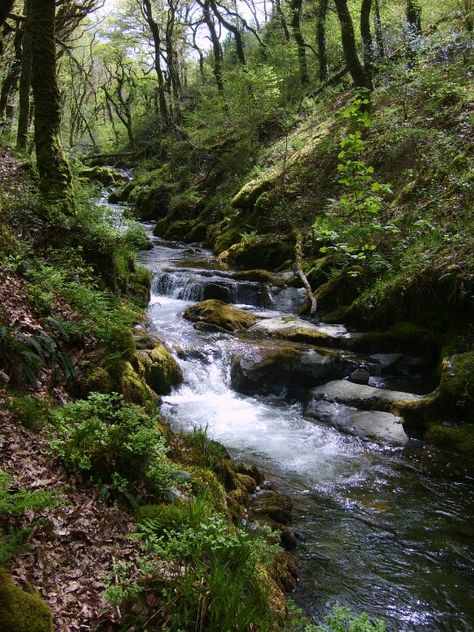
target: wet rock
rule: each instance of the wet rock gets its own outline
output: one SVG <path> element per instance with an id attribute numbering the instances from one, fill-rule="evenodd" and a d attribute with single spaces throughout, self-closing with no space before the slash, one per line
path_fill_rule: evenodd
<path id="1" fill-rule="evenodd" d="M 408 437 L 403 428 L 403 419 L 387 412 L 369 410 L 371 411 L 361 410 L 335 402 L 321 401 L 312 402 L 306 411 L 306 415 L 331 425 L 341 432 L 369 439 L 384 444 L 403 446 L 407 443 Z"/>
<path id="2" fill-rule="evenodd" d="M 231 386 L 236 391 L 245 394 L 268 394 L 283 395 L 305 401 L 308 389 L 338 377 L 344 377 L 356 363 L 350 355 L 326 349 L 309 348 L 302 345 L 293 345 L 283 342 L 277 344 L 260 346 L 256 345 L 242 353 L 235 353 L 231 360 Z"/>
<path id="3" fill-rule="evenodd" d="M 280 543 L 283 548 L 288 551 L 296 550 L 298 541 L 292 529 L 285 528 L 280 531 Z"/>
<path id="4" fill-rule="evenodd" d="M 279 524 L 286 525 L 291 522 L 293 505 L 291 498 L 287 495 L 272 491 L 265 491 L 258 494 L 253 499 L 249 511 L 251 518 L 256 519 L 260 519 L 266 517 Z"/>
<path id="5" fill-rule="evenodd" d="M 262 472 L 254 465 L 236 461 L 232 463 L 235 470 L 238 474 L 243 474 L 250 477 L 255 481 L 258 486 L 262 485 L 264 481 L 264 476 Z"/>
<path id="6" fill-rule="evenodd" d="M 368 385 L 370 377 L 370 373 L 368 369 L 363 365 L 362 365 L 350 373 L 349 378 L 350 381 L 357 384 L 363 384 Z"/>
<path id="7" fill-rule="evenodd" d="M 216 283 L 204 283 L 203 290 L 203 300 L 218 300 L 223 302 L 228 303 L 232 302 L 232 294 L 231 289 L 228 285 Z"/>
<path id="8" fill-rule="evenodd" d="M 120 183 L 128 182 L 130 178 L 121 170 L 116 169 L 112 167 L 102 166 L 97 166 L 93 167 L 80 169 L 79 175 L 84 178 L 98 182 L 105 186 L 116 185 Z"/>
<path id="9" fill-rule="evenodd" d="M 238 480 L 243 486 L 249 494 L 254 494 L 256 491 L 257 485 L 255 479 L 247 475 L 238 473 L 236 474 Z"/>
<path id="10" fill-rule="evenodd" d="M 356 407 L 363 410 L 372 410 L 389 411 L 394 402 L 402 400 L 416 400 L 420 397 L 409 393 L 398 391 L 393 391 L 355 383 L 345 380 L 335 380 L 311 390 L 310 398 L 306 408 L 307 415 L 311 413 L 316 404 L 322 400 L 328 402 L 334 402 Z"/>
<path id="11" fill-rule="evenodd" d="M 280 235 L 269 235 L 258 236 L 243 242 L 236 243 L 231 246 L 225 251 L 221 253 L 219 258 L 223 261 L 232 265 L 248 268 L 262 268 L 270 270 L 274 270 L 293 258 L 293 246 L 285 238 Z"/>
<path id="12" fill-rule="evenodd" d="M 316 325 L 295 316 L 284 316 L 275 318 L 263 319 L 250 328 L 248 333 L 253 336 L 260 337 L 268 336 L 274 338 L 284 339 L 296 342 L 326 346 L 342 346 L 344 341 L 349 335 L 343 326 L 320 324 Z"/>
<path id="13" fill-rule="evenodd" d="M 224 331 L 231 332 L 250 327 L 257 321 L 256 317 L 250 313 L 241 309 L 228 305 L 221 301 L 215 300 L 207 300 L 194 305 L 186 310 L 183 315 L 186 319 L 196 323 L 203 323 L 207 325 L 215 326 Z"/>

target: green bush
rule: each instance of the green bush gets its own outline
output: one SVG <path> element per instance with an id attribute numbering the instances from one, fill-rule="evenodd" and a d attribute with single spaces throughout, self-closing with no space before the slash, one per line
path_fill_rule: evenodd
<path id="1" fill-rule="evenodd" d="M 335 606 L 331 615 L 329 614 L 322 625 L 308 625 L 304 627 L 304 632 L 385 632 L 386 628 L 383 621 L 378 620 L 373 624 L 366 613 L 359 616 L 354 616 L 347 607 Z"/>
<path id="2" fill-rule="evenodd" d="M 69 468 L 88 472 L 92 479 L 103 486 L 104 492 L 112 491 L 122 495 L 134 506 L 143 499 L 166 498 L 171 488 L 177 479 L 175 466 L 169 461 L 166 455 L 168 449 L 165 439 L 160 433 L 157 426 L 158 418 L 149 415 L 139 406 L 126 403 L 121 395 L 92 393 L 86 400 L 79 400 L 55 411 L 53 419 L 58 434 L 51 444 L 53 448 L 61 457 Z"/>

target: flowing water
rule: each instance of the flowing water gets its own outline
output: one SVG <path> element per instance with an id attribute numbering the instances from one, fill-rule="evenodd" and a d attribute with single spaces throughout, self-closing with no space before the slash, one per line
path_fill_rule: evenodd
<path id="1" fill-rule="evenodd" d="M 414 443 L 404 448 L 387 448 L 348 435 L 303 416 L 301 405 L 281 397 L 248 397 L 230 389 L 230 355 L 237 352 L 244 355 L 251 342 L 237 336 L 199 331 L 181 316 L 188 306 L 204 298 L 221 298 L 266 316 L 293 312 L 301 301 L 301 291 L 291 289 L 280 291 L 257 282 L 239 281 L 204 248 L 155 240 L 153 249 L 142 254 L 142 263 L 153 272 L 152 293 L 149 311 L 152 326 L 177 354 L 185 376 L 184 383 L 164 400 L 162 412 L 175 429 L 189 431 L 196 427 L 206 428 L 209 436 L 224 444 L 234 456 L 258 465 L 280 490 L 291 495 L 295 504 L 294 525 L 301 539 L 296 554 L 299 564 L 300 581 L 294 599 L 318 620 L 337 603 L 348 605 L 355 612 L 363 611 L 386 620 L 389 630 L 465 632 L 474 630 L 474 484 L 459 460 L 450 465 L 441 454 Z M 407 379 L 399 376 L 394 379 L 379 377 L 374 384 L 421 392 L 427 388 L 418 376 Z"/>

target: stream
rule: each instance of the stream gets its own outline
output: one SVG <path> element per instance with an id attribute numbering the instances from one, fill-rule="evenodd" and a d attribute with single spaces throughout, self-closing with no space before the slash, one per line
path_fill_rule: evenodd
<path id="1" fill-rule="evenodd" d="M 267 395 L 241 395 L 231 388 L 231 358 L 238 354 L 245 357 L 255 342 L 243 336 L 199 330 L 181 316 L 187 307 L 205 298 L 220 298 L 267 318 L 295 313 L 303 298 L 301 290 L 276 288 L 257 281 L 240 281 L 208 251 L 197 245 L 179 244 L 152 237 L 153 248 L 140 254 L 141 263 L 152 272 L 152 292 L 148 312 L 152 329 L 174 351 L 185 375 L 184 383 L 163 400 L 162 413 L 176 431 L 206 429 L 209 436 L 226 446 L 232 456 L 258 466 L 280 491 L 290 494 L 294 503 L 293 525 L 300 542 L 294 554 L 299 566 L 299 586 L 291 596 L 309 615 L 320 621 L 336 604 L 347 605 L 354 613 L 367 612 L 371 618 L 383 617 L 390 631 L 472 632 L 474 628 L 474 480 L 464 468 L 462 463 L 411 439 L 405 447 L 388 447 L 340 432 L 319 420 L 303 416 L 303 405 L 284 392 Z M 370 385 L 416 393 L 428 392 L 434 386 L 430 377 L 418 372 L 407 374 L 372 376 Z M 334 328 L 339 335 L 345 328 Z"/>

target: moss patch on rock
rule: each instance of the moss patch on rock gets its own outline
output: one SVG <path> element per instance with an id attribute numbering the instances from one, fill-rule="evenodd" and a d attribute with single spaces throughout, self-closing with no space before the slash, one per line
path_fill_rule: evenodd
<path id="1" fill-rule="evenodd" d="M 269 270 L 274 270 L 293 258 L 293 244 L 289 241 L 287 236 L 271 234 L 256 237 L 236 243 L 220 254 L 220 259 L 225 262 L 235 266 L 255 269 L 256 268 L 263 268 Z"/>
<path id="2" fill-rule="evenodd" d="M 159 395 L 165 395 L 170 393 L 172 388 L 180 384 L 183 380 L 183 374 L 180 367 L 171 353 L 164 344 L 157 342 L 153 349 L 145 349 L 137 351 L 135 355 L 135 364 L 138 374 L 144 378 L 146 385 Z"/>
<path id="3" fill-rule="evenodd" d="M 229 305 L 221 301 L 211 299 L 199 303 L 187 309 L 184 313 L 184 318 L 193 322 L 213 326 L 223 331 L 232 332 L 251 327 L 256 322 L 257 318 L 252 314 L 244 310 Z"/>
<path id="4" fill-rule="evenodd" d="M 0 569 L 0 632 L 54 632 L 51 612 L 39 595 L 23 591 L 14 584 L 11 578 L 4 570 Z"/>

